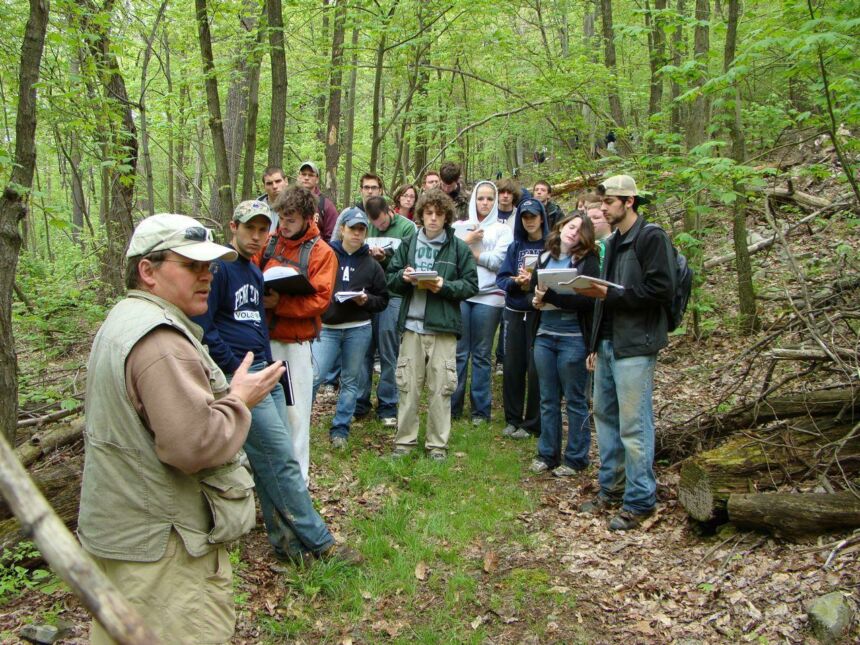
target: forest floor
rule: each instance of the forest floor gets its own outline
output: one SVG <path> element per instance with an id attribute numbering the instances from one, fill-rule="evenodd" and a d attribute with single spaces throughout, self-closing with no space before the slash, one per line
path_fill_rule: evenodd
<path id="1" fill-rule="evenodd" d="M 359 568 L 321 561 L 303 570 L 275 567 L 261 526 L 232 548 L 238 620 L 234 643 L 445 643 L 815 642 L 807 624 L 806 603 L 826 593 L 840 589 L 860 606 L 860 547 L 832 552 L 846 533 L 832 533 L 801 544 L 725 526 L 707 528 L 690 521 L 676 500 L 679 465 L 657 461 L 659 511 L 636 531 L 614 533 L 607 530 L 607 517 L 577 513 L 577 507 L 596 492 L 595 468 L 569 480 L 528 473 L 535 450 L 535 440 L 514 441 L 501 436 L 503 418 L 498 404 L 491 425 L 454 424 L 448 461 L 440 464 L 419 457 L 390 461 L 392 434 L 375 421 L 355 423 L 347 452 L 330 452 L 325 423 L 334 401 L 320 400 L 312 433 L 312 496 L 337 538 L 361 550 L 367 562 Z M 739 395 L 736 385 L 756 372 L 734 358 L 766 336 L 769 326 L 786 312 L 786 302 L 764 301 L 762 332 L 740 337 L 734 322 L 733 272 L 730 264 L 710 271 L 706 288 L 712 312 L 704 314 L 703 339 L 678 334 L 659 358 L 654 401 L 661 432 L 724 400 L 729 405 Z M 68 621 L 72 627 L 64 643 L 87 643 L 89 618 L 73 595 L 52 581 L 0 599 L 0 642 L 16 643 L 23 624 Z M 858 254 L 860 219 L 846 215 L 822 220 L 792 239 L 792 249 L 810 279 L 821 285 L 837 275 L 853 272 Z M 780 251 L 770 250 L 753 257 L 760 292 L 793 284 Z M 712 228 L 709 235 L 730 242 L 729 221 L 723 230 Z M 844 642 L 860 642 L 858 620 Z"/>

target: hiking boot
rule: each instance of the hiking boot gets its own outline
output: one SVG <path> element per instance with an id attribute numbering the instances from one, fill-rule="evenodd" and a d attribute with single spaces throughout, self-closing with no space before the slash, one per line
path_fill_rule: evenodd
<path id="1" fill-rule="evenodd" d="M 635 513 L 625 510 L 621 510 L 616 516 L 611 519 L 608 525 L 609 531 L 625 531 L 637 528 L 642 522 L 653 514 L 653 510 L 645 513 Z"/>
<path id="2" fill-rule="evenodd" d="M 360 566 L 364 561 L 363 556 L 356 550 L 344 544 L 334 543 L 315 556 L 321 560 L 335 560 L 347 565 L 354 566 Z"/>
<path id="3" fill-rule="evenodd" d="M 391 454 L 391 458 L 396 459 L 400 459 L 408 456 L 411 452 L 411 448 L 404 446 L 396 446 L 393 450 Z"/>
<path id="4" fill-rule="evenodd" d="M 599 514 L 607 510 L 614 505 L 609 499 L 602 495 L 598 494 L 596 497 L 580 505 L 578 509 L 580 512 L 592 514 Z"/>
<path id="5" fill-rule="evenodd" d="M 331 439 L 331 445 L 332 449 L 337 450 L 343 450 L 347 448 L 348 442 L 346 437 L 338 436 L 332 436 Z"/>
<path id="6" fill-rule="evenodd" d="M 385 417 L 381 419 L 383 427 L 390 428 L 397 428 L 397 417 Z"/>
<path id="7" fill-rule="evenodd" d="M 555 468 L 551 473 L 556 477 L 569 477 L 577 475 L 582 472 L 585 468 L 578 469 L 571 467 L 565 464 L 562 464 Z"/>
<path id="8" fill-rule="evenodd" d="M 513 435 L 518 429 L 515 425 L 511 424 L 509 424 L 502 430 L 502 435 L 505 436 L 509 437 Z"/>
<path id="9" fill-rule="evenodd" d="M 543 461 L 535 457 L 531 463 L 529 469 L 534 474 L 541 474 L 550 470 L 550 466 Z"/>
<path id="10" fill-rule="evenodd" d="M 430 460 L 440 462 L 445 461 L 447 455 L 445 450 L 437 448 L 434 448 L 429 451 L 427 455 Z"/>
<path id="11" fill-rule="evenodd" d="M 275 573 L 282 574 L 289 573 L 291 568 L 299 568 L 301 569 L 310 567 L 315 558 L 314 554 L 308 551 L 285 554 L 281 552 L 275 551 L 274 556 L 279 564 L 272 564 L 268 567 Z"/>
<path id="12" fill-rule="evenodd" d="M 516 439 L 527 439 L 531 437 L 529 432 L 522 428 L 517 428 L 510 436 L 511 438 Z"/>

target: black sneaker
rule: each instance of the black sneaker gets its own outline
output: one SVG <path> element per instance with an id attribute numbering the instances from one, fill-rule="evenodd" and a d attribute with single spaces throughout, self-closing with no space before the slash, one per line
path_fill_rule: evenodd
<path id="1" fill-rule="evenodd" d="M 606 497 L 599 494 L 592 499 L 582 504 L 578 508 L 579 512 L 594 514 L 599 514 L 607 510 L 616 504 Z"/>
<path id="2" fill-rule="evenodd" d="M 621 510 L 617 515 L 610 520 L 608 527 L 610 531 L 625 531 L 637 528 L 642 522 L 653 514 L 653 510 L 645 513 L 635 513 L 625 510 Z"/>

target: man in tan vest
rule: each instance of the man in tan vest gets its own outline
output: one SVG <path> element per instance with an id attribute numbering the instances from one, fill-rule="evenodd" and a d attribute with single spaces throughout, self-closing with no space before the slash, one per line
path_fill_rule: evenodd
<path id="1" fill-rule="evenodd" d="M 274 388 L 285 368 L 277 363 L 257 373 L 248 373 L 253 354 L 247 355 L 229 384 L 200 341 L 202 330 L 188 318 L 206 312 L 211 279 L 210 261 L 236 258 L 235 250 L 212 243 L 211 232 L 194 219 L 180 215 L 156 215 L 143 220 L 134 231 L 127 253 L 126 284 L 129 294 L 113 308 L 96 336 L 88 365 L 86 408 L 85 457 L 78 530 L 81 544 L 165 643 L 223 643 L 232 638 L 235 620 L 231 568 L 225 544 L 247 532 L 254 525 L 253 481 L 237 457 L 249 431 L 252 408 Z M 95 643 L 112 643 L 100 624 L 94 623 L 90 639 Z"/>

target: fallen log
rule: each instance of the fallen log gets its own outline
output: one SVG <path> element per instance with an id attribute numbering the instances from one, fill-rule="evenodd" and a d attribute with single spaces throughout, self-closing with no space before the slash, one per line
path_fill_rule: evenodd
<path id="1" fill-rule="evenodd" d="M 600 177 L 587 177 L 566 181 L 552 186 L 552 195 L 554 196 L 584 189 L 596 187 L 600 181 Z"/>
<path id="2" fill-rule="evenodd" d="M 790 348 L 776 349 L 768 351 L 766 355 L 773 360 L 800 360 L 829 361 L 834 360 L 833 355 L 839 356 L 849 360 L 857 357 L 857 352 L 844 348 L 835 348 L 830 348 L 832 354 L 820 349 L 794 349 Z"/>
<path id="3" fill-rule="evenodd" d="M 17 428 L 36 426 L 42 426 L 50 423 L 78 413 L 83 409 L 83 405 L 79 405 L 73 408 L 65 410 L 61 410 L 39 417 L 30 418 L 17 421 Z"/>
<path id="4" fill-rule="evenodd" d="M 29 441 L 17 447 L 16 454 L 23 466 L 27 467 L 51 451 L 69 444 L 81 437 L 85 423 L 83 418 L 76 420 L 69 424 L 63 424 L 46 433 L 34 435 Z"/>
<path id="5" fill-rule="evenodd" d="M 734 494 L 728 498 L 727 507 L 728 516 L 731 521 L 741 527 L 768 531 L 784 537 L 794 539 L 809 535 L 815 535 L 833 530 L 848 529 L 860 527 L 860 498 L 849 490 L 835 494 L 791 493 Z"/>
<path id="6" fill-rule="evenodd" d="M 718 447 L 685 460 L 681 465 L 678 498 L 689 515 L 700 522 L 725 517 L 727 501 L 731 495 L 752 493 L 773 488 L 793 479 L 804 476 L 833 453 L 822 448 L 847 436 L 855 424 L 805 420 L 765 436 L 741 436 L 733 438 Z M 840 451 L 840 464 L 845 472 L 860 471 L 860 435 L 847 441 Z"/>
<path id="7" fill-rule="evenodd" d="M 696 433 L 716 436 L 725 435 L 734 430 L 753 427 L 773 420 L 794 418 L 800 416 L 814 416 L 821 417 L 838 414 L 845 409 L 856 410 L 860 405 L 860 385 L 839 388 L 770 396 L 737 407 L 723 414 L 709 416 L 698 420 Z"/>
<path id="8" fill-rule="evenodd" d="M 76 519 L 79 502 L 83 462 L 83 455 L 77 455 L 57 463 L 44 466 L 31 471 L 30 476 L 36 486 L 51 504 L 64 521 Z M 5 520 L 12 517 L 12 512 L 5 500 L 0 499 L 0 520 Z M 5 536 L 0 529 L 0 543 Z"/>

